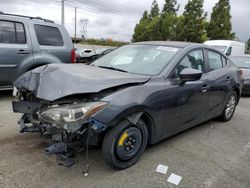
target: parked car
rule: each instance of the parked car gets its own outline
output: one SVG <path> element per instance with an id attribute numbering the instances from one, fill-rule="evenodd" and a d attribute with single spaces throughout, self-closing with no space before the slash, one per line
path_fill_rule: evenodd
<path id="1" fill-rule="evenodd" d="M 13 83 L 17 77 L 26 72 L 40 66 L 53 63 L 74 63 L 75 59 L 75 53 L 71 39 L 68 34 L 64 27 L 56 24 L 49 20 L 38 17 L 31 17 L 19 15 L 7 14 L 0 12 L 0 54 L 2 54 L 0 60 L 0 90 L 11 89 L 13 88 Z"/>
<path id="2" fill-rule="evenodd" d="M 236 41 L 226 40 L 209 40 L 211 41 L 207 41 L 203 44 L 206 44 L 212 46 L 221 52 L 228 56 L 233 55 L 231 56 L 243 55 L 245 53 L 245 49 L 246 47 L 245 43 Z"/>
<path id="3" fill-rule="evenodd" d="M 242 95 L 250 95 L 250 55 L 243 55 L 239 56 L 231 56 L 230 58 L 236 66 L 238 66 L 242 71 L 242 78 L 244 83 L 242 91 Z"/>
<path id="4" fill-rule="evenodd" d="M 104 48 L 102 49 L 77 49 L 76 52 L 76 63 L 80 63 L 89 64 L 93 62 L 93 61 L 114 50 L 113 48 L 108 49 Z"/>
<path id="5" fill-rule="evenodd" d="M 13 111 L 24 114 L 19 121 L 21 132 L 38 132 L 52 135 L 52 141 L 57 142 L 46 150 L 48 154 L 64 154 L 71 151 L 77 145 L 85 146 L 102 144 L 103 159 L 112 167 L 120 169 L 125 169 L 136 163 L 143 153 L 148 144 L 154 144 L 166 138 L 213 118 L 218 117 L 223 121 L 229 121 L 232 117 L 240 98 L 242 88 L 241 71 L 225 55 L 214 49 L 202 44 L 197 44 L 177 42 L 159 41 L 155 42 L 145 42 L 135 43 L 121 47 L 98 59 L 90 65 L 79 64 L 75 65 L 57 64 L 46 65 L 26 73 L 17 79 L 15 86 L 19 92 L 19 101 L 13 101 Z"/>

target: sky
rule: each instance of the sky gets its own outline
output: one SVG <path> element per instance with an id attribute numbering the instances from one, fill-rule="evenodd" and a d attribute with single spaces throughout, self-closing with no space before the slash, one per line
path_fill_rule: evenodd
<path id="1" fill-rule="evenodd" d="M 125 41 L 130 41 L 132 37 L 136 23 L 138 23 L 142 15 L 145 10 L 150 10 L 151 4 L 153 0 L 65 0 L 65 26 L 71 36 L 74 36 L 74 7 L 78 7 L 77 12 L 77 36 L 81 36 L 81 29 L 84 25 L 80 23 L 80 20 L 87 19 L 87 38 L 110 38 L 114 40 Z M 59 24 L 61 23 L 61 0 L 0 0 L 0 11 L 8 13 L 27 15 L 36 17 L 37 16 L 52 20 Z M 250 24 L 249 20 L 250 16 L 250 0 L 231 0 L 231 11 L 233 32 L 235 32 L 241 41 L 247 41 L 250 36 Z M 217 0 L 204 0 L 204 9 L 208 14 L 208 19 L 210 18 L 210 14 L 214 5 L 219 1 Z M 185 6 L 188 0 L 177 0 L 180 5 L 180 9 L 178 14 L 182 14 Z M 159 6 L 161 10 L 165 0 L 158 0 Z"/>

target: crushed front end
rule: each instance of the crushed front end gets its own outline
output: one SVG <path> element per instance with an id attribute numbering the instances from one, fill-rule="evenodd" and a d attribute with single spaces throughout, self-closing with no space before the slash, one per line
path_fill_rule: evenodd
<path id="1" fill-rule="evenodd" d="M 18 100 L 12 102 L 13 110 L 16 113 L 21 113 L 23 114 L 18 123 L 19 124 L 21 133 L 28 132 L 37 132 L 47 137 L 51 138 L 52 142 L 50 146 L 45 150 L 48 155 L 56 154 L 60 164 L 68 167 L 73 165 L 76 162 L 71 158 L 75 153 L 77 151 L 82 151 L 87 145 L 97 145 L 101 140 L 103 131 L 107 128 L 104 124 L 93 119 L 92 115 L 103 109 L 108 103 L 100 101 L 89 96 L 83 99 L 80 97 L 66 98 L 57 100 L 52 102 L 35 97 L 30 91 L 18 91 Z"/>

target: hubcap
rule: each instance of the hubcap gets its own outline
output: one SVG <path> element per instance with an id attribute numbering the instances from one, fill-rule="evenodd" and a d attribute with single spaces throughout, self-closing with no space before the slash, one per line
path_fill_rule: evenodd
<path id="1" fill-rule="evenodd" d="M 228 100 L 226 107 L 225 114 L 226 118 L 230 118 L 233 114 L 236 104 L 236 98 L 233 94 Z"/>
<path id="2" fill-rule="evenodd" d="M 138 152 L 140 149 L 142 142 L 142 134 L 140 130 L 138 128 L 134 127 L 130 127 L 121 134 L 118 140 L 116 147 L 116 152 L 117 156 L 119 159 L 124 161 L 129 160 L 135 156 Z"/>

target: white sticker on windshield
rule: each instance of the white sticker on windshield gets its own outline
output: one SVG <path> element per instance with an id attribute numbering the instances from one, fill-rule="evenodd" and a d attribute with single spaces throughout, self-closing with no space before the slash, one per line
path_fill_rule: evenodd
<path id="1" fill-rule="evenodd" d="M 245 61 L 246 64 L 250 64 L 250 61 Z"/>
<path id="2" fill-rule="evenodd" d="M 164 46 L 160 46 L 156 49 L 160 50 L 173 52 L 177 52 L 179 49 L 178 48 L 168 47 Z"/>

